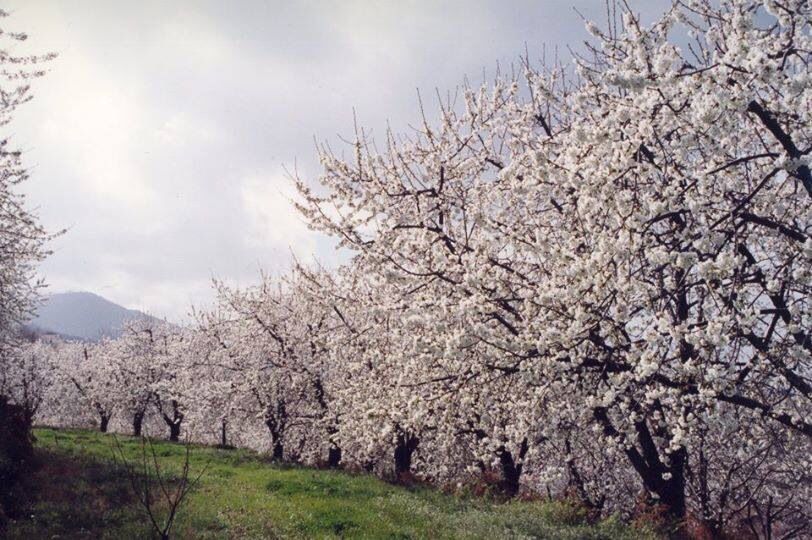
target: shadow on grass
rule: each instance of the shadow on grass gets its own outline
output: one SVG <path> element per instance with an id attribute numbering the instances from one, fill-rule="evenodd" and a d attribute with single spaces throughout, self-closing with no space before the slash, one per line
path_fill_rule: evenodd
<path id="1" fill-rule="evenodd" d="M 75 455 L 71 456 L 39 449 L 36 453 L 37 468 L 26 481 L 26 489 L 30 492 L 31 501 L 27 510 L 22 518 L 11 522 L 6 534 L 11 539 L 52 538 L 56 537 L 79 538 L 145 538 L 150 536 L 150 529 L 136 498 L 132 493 L 126 471 L 113 463 Z"/>

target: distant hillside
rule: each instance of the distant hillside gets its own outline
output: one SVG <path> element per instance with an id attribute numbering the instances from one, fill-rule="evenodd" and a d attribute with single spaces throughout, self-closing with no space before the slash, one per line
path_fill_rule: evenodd
<path id="1" fill-rule="evenodd" d="M 37 315 L 28 325 L 39 331 L 86 340 L 97 340 L 103 337 L 119 337 L 123 322 L 136 318 L 152 318 L 142 312 L 125 308 L 90 292 L 71 292 L 49 295 L 41 306 L 38 310 Z"/>

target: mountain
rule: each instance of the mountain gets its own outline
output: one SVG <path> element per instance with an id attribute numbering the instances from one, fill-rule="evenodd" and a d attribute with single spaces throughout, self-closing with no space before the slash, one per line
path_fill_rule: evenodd
<path id="1" fill-rule="evenodd" d="M 153 318 L 139 311 L 128 309 L 89 292 L 69 292 L 49 295 L 37 311 L 36 316 L 27 326 L 44 333 L 53 333 L 68 337 L 94 341 L 104 337 L 119 337 L 122 325 L 125 321 L 137 318 Z"/>

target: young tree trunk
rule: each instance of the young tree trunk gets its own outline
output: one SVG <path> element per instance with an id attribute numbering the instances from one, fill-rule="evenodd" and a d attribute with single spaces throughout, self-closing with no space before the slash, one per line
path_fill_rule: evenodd
<path id="1" fill-rule="evenodd" d="M 225 448 L 227 445 L 227 422 L 224 418 L 221 421 L 221 447 Z"/>

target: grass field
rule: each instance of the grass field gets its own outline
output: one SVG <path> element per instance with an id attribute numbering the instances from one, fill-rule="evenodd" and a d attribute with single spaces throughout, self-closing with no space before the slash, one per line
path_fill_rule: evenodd
<path id="1" fill-rule="evenodd" d="M 391 485 L 369 475 L 273 465 L 261 456 L 246 450 L 225 450 L 195 445 L 191 454 L 191 472 L 206 471 L 179 514 L 172 536 L 179 538 L 588 538 L 645 538 L 643 531 L 631 529 L 612 519 L 595 524 L 586 524 L 575 508 L 559 502 L 512 502 L 504 504 L 473 497 L 454 497 L 426 487 L 409 488 Z M 123 468 L 113 461 L 114 437 L 90 431 L 39 429 L 35 431 L 40 467 L 32 481 L 35 498 L 26 517 L 11 524 L 8 538 L 149 538 L 151 533 L 147 519 L 136 499 Z M 184 446 L 156 441 L 154 446 L 162 468 L 178 471 L 184 460 Z M 118 436 L 127 459 L 137 459 L 141 450 L 136 439 Z"/>

